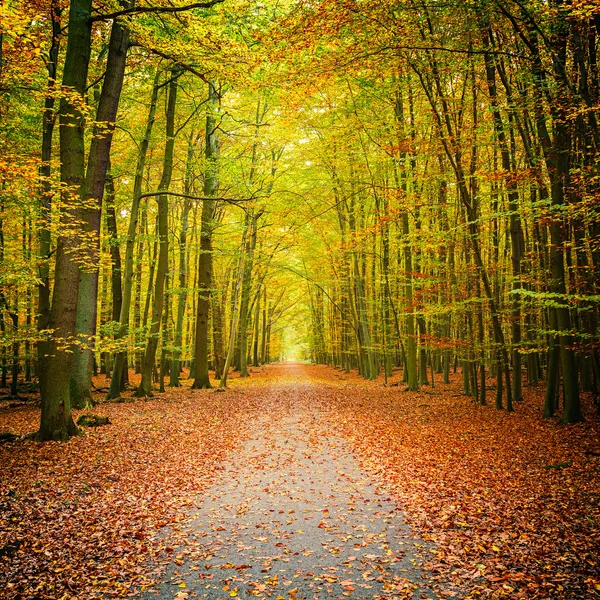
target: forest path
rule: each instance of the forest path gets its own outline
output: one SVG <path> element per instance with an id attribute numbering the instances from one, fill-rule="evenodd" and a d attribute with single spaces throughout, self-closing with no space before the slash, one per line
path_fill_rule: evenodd
<path id="1" fill-rule="evenodd" d="M 193 519 L 178 536 L 182 543 L 173 553 L 173 560 L 161 584 L 145 594 L 146 598 L 272 598 L 277 599 L 348 598 L 434 598 L 415 562 L 415 549 L 424 545 L 413 537 L 398 508 L 385 492 L 362 470 L 342 439 L 331 435 L 322 399 L 335 390 L 314 379 L 310 370 L 297 363 L 285 363 L 273 368 L 273 378 L 268 386 L 244 385 L 244 393 L 254 394 L 262 409 L 250 437 L 224 467 L 219 479 L 205 494 Z"/>

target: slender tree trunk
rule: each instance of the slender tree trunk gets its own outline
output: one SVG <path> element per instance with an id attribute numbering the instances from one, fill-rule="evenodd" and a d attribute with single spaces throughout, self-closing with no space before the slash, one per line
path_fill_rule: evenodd
<path id="1" fill-rule="evenodd" d="M 263 287 L 263 301 L 262 318 L 261 341 L 260 361 L 263 365 L 267 363 L 266 351 L 267 341 L 267 330 L 268 314 L 267 287 L 265 284 Z"/>
<path id="2" fill-rule="evenodd" d="M 175 333 L 173 358 L 171 367 L 170 386 L 175 387 L 180 387 L 179 376 L 181 368 L 180 358 L 182 353 L 183 333 L 183 327 L 187 297 L 187 238 L 189 215 L 192 203 L 189 198 L 185 198 L 182 211 L 181 222 L 181 227 L 179 239 L 179 281 L 178 302 Z M 192 191 L 191 187 L 191 183 L 194 154 L 198 137 L 191 131 L 188 143 L 188 151 L 186 167 L 185 187 L 184 190 L 186 195 L 190 195 Z"/>
<path id="3" fill-rule="evenodd" d="M 123 301 L 122 288 L 122 264 L 118 238 L 117 223 L 115 208 L 115 195 L 114 180 L 110 170 L 110 163 L 106 181 L 106 197 L 105 201 L 106 209 L 106 224 L 109 237 L 109 243 L 111 259 L 111 279 L 112 301 L 112 309 L 111 320 L 114 325 L 118 324 Z M 121 383 L 120 387 L 122 391 L 128 382 L 128 369 L 122 369 Z M 118 340 L 118 334 L 116 334 L 114 339 Z"/>
<path id="4" fill-rule="evenodd" d="M 412 254 L 409 241 L 409 218 L 407 213 L 403 213 L 402 218 L 402 222 L 404 241 L 404 267 L 405 275 L 404 298 L 406 309 L 406 323 L 407 331 L 406 354 L 406 360 L 405 369 L 407 374 L 406 389 L 410 391 L 418 390 L 417 353 L 415 319 L 414 315 L 412 277 L 413 272 L 412 259 Z"/>
<path id="5" fill-rule="evenodd" d="M 20 344 L 18 340 L 19 318 L 18 314 L 15 312 L 10 312 L 10 317 L 11 317 L 14 340 L 12 346 L 11 382 L 10 391 L 10 396 L 14 398 L 18 398 L 18 382 Z"/>
<path id="6" fill-rule="evenodd" d="M 134 334 L 133 338 L 136 348 L 134 352 L 134 369 L 136 374 L 141 374 L 141 365 L 143 357 L 143 352 L 137 349 L 140 344 L 142 325 L 141 301 L 142 297 L 142 280 L 143 270 L 144 242 L 141 238 L 137 244 L 137 257 L 135 271 L 135 288 L 133 314 Z M 142 210 L 141 225 L 141 231 L 148 234 L 147 211 L 147 204 L 145 204 Z"/>
<path id="7" fill-rule="evenodd" d="M 487 404 L 486 393 L 486 380 L 485 357 L 485 332 L 483 316 L 483 305 L 480 303 L 477 310 L 478 333 L 479 341 L 479 368 L 480 378 L 479 403 L 483 406 Z M 477 289 L 477 297 L 482 298 L 480 281 L 478 279 L 476 283 Z"/>
<path id="8" fill-rule="evenodd" d="M 160 73 L 157 69 L 154 79 L 145 131 L 139 147 L 134 183 L 133 198 L 131 207 L 125 254 L 125 267 L 122 286 L 122 300 L 119 318 L 120 327 L 118 335 L 119 339 L 126 338 L 128 331 L 133 284 L 134 264 L 134 254 L 140 205 L 140 198 L 142 191 L 145 166 L 150 140 L 155 118 L 158 95 L 160 87 Z M 121 349 L 115 356 L 112 379 L 107 399 L 119 399 L 121 390 L 122 373 L 126 370 L 127 352 Z M 143 243 L 140 241 L 140 252 L 138 262 L 139 276 L 136 283 L 141 286 L 141 272 L 143 249 Z M 139 288 L 134 300 L 139 304 Z"/>
<path id="9" fill-rule="evenodd" d="M 159 230 L 158 217 L 155 221 L 154 234 L 154 241 L 152 245 L 152 249 L 148 248 L 150 266 L 149 269 L 147 287 L 145 296 L 144 309 L 142 317 L 142 331 L 140 336 L 140 340 L 142 342 L 147 332 L 148 321 L 150 313 L 150 309 L 152 302 L 156 268 L 159 249 Z M 141 363 L 143 360 L 143 354 L 142 352 Z"/>
<path id="10" fill-rule="evenodd" d="M 209 375 L 209 320 L 210 298 L 212 287 L 212 238 L 215 201 L 210 199 L 215 195 L 218 187 L 218 160 L 217 116 L 219 97 L 215 82 L 211 81 L 208 85 L 208 110 L 206 118 L 205 151 L 206 167 L 204 185 L 204 195 L 200 236 L 200 251 L 198 261 L 198 291 L 196 322 L 195 351 L 195 378 L 192 388 L 197 389 L 212 388 Z"/>
<path id="11" fill-rule="evenodd" d="M 382 292 L 383 316 L 384 357 L 384 371 L 386 378 L 392 376 L 392 354 L 390 351 L 392 336 L 390 304 L 390 297 L 391 293 L 389 280 L 390 262 L 390 250 L 389 227 L 387 219 L 389 209 L 387 196 L 384 196 L 383 204 L 383 208 L 385 219 L 382 225 L 382 248 L 381 269 L 384 280 L 384 284 Z"/>
<path id="12" fill-rule="evenodd" d="M 168 266 L 168 196 L 164 194 L 158 194 L 158 229 L 159 251 L 154 291 L 154 300 L 149 335 L 142 365 L 142 377 L 140 385 L 134 394 L 138 397 L 152 396 L 152 378 L 159 339 L 159 331 L 162 318 L 164 299 L 165 282 Z M 173 161 L 175 138 L 174 126 L 177 89 L 177 71 L 173 69 L 173 76 L 169 85 L 169 92 L 166 123 L 166 139 L 162 177 L 159 186 L 159 191 L 167 191 L 170 185 L 173 171 Z"/>
<path id="13" fill-rule="evenodd" d="M 255 302 L 254 324 L 253 343 L 253 347 L 252 364 L 256 367 L 260 365 L 259 358 L 259 348 L 260 326 L 260 311 L 261 307 L 260 303 L 261 293 L 261 288 L 259 285 Z"/>
<path id="14" fill-rule="evenodd" d="M 223 372 L 223 317 L 222 310 L 226 303 L 226 300 L 219 298 L 219 294 L 214 294 L 211 296 L 213 325 L 213 341 L 214 357 L 215 379 L 221 379 Z M 227 282 L 227 277 L 225 279 Z"/>
<path id="15" fill-rule="evenodd" d="M 257 223 L 260 213 L 254 213 L 248 216 L 248 222 L 247 226 L 250 230 L 250 234 L 247 239 L 246 250 L 246 257 L 240 309 L 240 338 L 239 342 L 240 350 L 240 377 L 249 377 L 247 366 L 247 336 L 249 311 L 250 289 L 253 263 L 257 237 Z"/>
<path id="16" fill-rule="evenodd" d="M 57 0 L 52 0 L 50 11 L 52 23 L 52 33 L 51 44 L 46 65 L 48 74 L 47 85 L 47 93 L 44 104 L 41 151 L 40 180 L 41 185 L 40 196 L 40 218 L 38 259 L 39 263 L 39 274 L 37 316 L 37 327 L 42 337 L 37 344 L 38 372 L 41 392 L 43 395 L 44 379 L 47 370 L 45 364 L 47 355 L 49 351 L 49 341 L 46 334 L 41 334 L 49 328 L 51 305 L 50 269 L 51 235 L 51 207 L 53 194 L 51 182 L 51 169 L 52 143 L 55 120 L 54 112 L 56 95 L 55 93 L 61 30 L 60 21 L 61 9 Z"/>
<path id="17" fill-rule="evenodd" d="M 165 279 L 165 303 L 163 312 L 162 323 L 160 334 L 161 340 L 161 348 L 159 368 L 159 392 L 164 393 L 165 389 L 164 382 L 166 373 L 168 369 L 167 362 L 167 348 L 169 341 L 169 328 L 170 306 L 169 276 L 168 269 Z"/>
<path id="18" fill-rule="evenodd" d="M 243 283 L 245 260 L 244 250 L 246 245 L 246 229 L 245 229 L 240 248 L 240 256 L 237 277 L 235 285 L 235 290 L 233 295 L 232 310 L 232 317 L 227 354 L 219 387 L 224 388 L 226 387 L 230 367 L 232 362 L 235 349 L 237 335 L 239 322 L 239 316 L 240 312 L 238 306 L 241 294 L 241 288 Z M 268 360 L 268 335 L 267 337 L 267 362 Z"/>

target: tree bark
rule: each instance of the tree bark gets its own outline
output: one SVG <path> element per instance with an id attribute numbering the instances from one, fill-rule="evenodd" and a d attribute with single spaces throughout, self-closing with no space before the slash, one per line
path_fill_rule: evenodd
<path id="1" fill-rule="evenodd" d="M 37 328 L 41 335 L 37 345 L 38 369 L 40 388 L 43 394 L 44 380 L 46 372 L 45 362 L 49 349 L 49 341 L 46 334 L 42 333 L 48 330 L 50 318 L 51 304 L 50 274 L 51 226 L 51 209 L 53 193 L 50 179 L 51 174 L 52 141 L 55 122 L 54 110 L 56 98 L 55 93 L 61 30 L 60 20 L 61 10 L 57 0 L 53 0 L 50 9 L 52 24 L 52 33 L 51 44 L 46 65 L 48 74 L 47 85 L 47 93 L 44 104 L 42 123 L 41 163 L 39 172 L 41 185 L 40 196 L 40 213 L 41 225 L 39 231 L 39 247 L 38 254 L 39 266 L 38 307 Z"/>
<path id="2" fill-rule="evenodd" d="M 77 299 L 79 284 L 79 267 L 77 263 L 77 254 L 80 250 L 82 231 L 78 225 L 84 217 L 81 205 L 85 197 L 85 168 L 84 119 L 77 105 L 82 101 L 86 86 L 91 47 L 91 0 L 71 0 L 69 18 L 69 32 L 62 83 L 63 88 L 72 93 L 61 98 L 59 111 L 60 133 L 61 182 L 64 186 L 63 197 L 64 208 L 61 218 L 62 230 L 57 240 L 55 278 L 49 324 L 52 334 L 44 364 L 43 384 L 41 391 L 41 413 L 40 426 L 37 436 L 38 441 L 55 440 L 65 440 L 79 432 L 71 416 L 69 375 L 71 371 L 73 338 L 75 334 Z M 75 223 L 75 235 L 67 235 L 66 227 Z"/>
<path id="3" fill-rule="evenodd" d="M 219 386 L 221 388 L 226 388 L 228 376 L 234 354 L 239 322 L 239 311 L 238 307 L 243 279 L 244 274 L 245 256 L 244 251 L 246 243 L 246 229 L 245 229 L 240 248 L 240 254 L 238 270 L 232 302 L 232 319 L 228 345 L 228 349 Z M 268 336 L 267 339 L 267 348 L 266 350 L 268 362 Z"/>
<path id="4" fill-rule="evenodd" d="M 209 320 L 210 298 L 212 287 L 212 238 L 215 201 L 211 199 L 216 193 L 218 185 L 218 144 L 216 114 L 218 109 L 219 97 L 215 82 L 211 81 L 208 85 L 208 111 L 206 119 L 205 150 L 206 167 L 204 185 L 204 195 L 200 236 L 200 250 L 198 260 L 198 285 L 199 289 L 197 303 L 195 347 L 195 368 L 193 389 L 201 389 L 212 388 L 209 375 Z"/>
<path id="5" fill-rule="evenodd" d="M 154 301 L 152 311 L 150 329 L 142 364 L 142 377 L 140 385 L 134 394 L 138 397 L 153 396 L 152 379 L 159 339 L 159 333 L 163 310 L 165 282 L 168 266 L 169 235 L 168 226 L 168 195 L 159 193 L 158 200 L 158 239 L 159 251 L 154 290 Z M 166 117 L 166 139 L 163 166 L 163 171 L 159 187 L 159 191 L 167 191 L 170 185 L 173 171 L 173 161 L 175 138 L 175 113 L 177 93 L 177 71 L 175 68 L 169 86 L 169 92 Z"/>
<path id="6" fill-rule="evenodd" d="M 247 366 L 247 344 L 248 336 L 247 334 L 248 326 L 250 291 L 252 270 L 257 237 L 257 223 L 258 219 L 262 213 L 254 213 L 248 215 L 248 226 L 250 230 L 250 234 L 247 240 L 245 253 L 246 257 L 242 287 L 242 293 L 240 309 L 240 337 L 239 341 L 240 351 L 240 377 L 249 377 Z"/>
<path id="7" fill-rule="evenodd" d="M 85 185 L 85 230 L 88 253 L 85 264 L 81 267 L 80 282 L 78 290 L 76 334 L 79 338 L 79 347 L 74 356 L 71 374 L 71 398 L 73 405 L 79 408 L 85 408 L 92 405 L 91 388 L 97 316 L 100 242 L 101 210 L 115 122 L 124 78 L 127 53 L 129 46 L 129 30 L 115 20 L 112 26 L 106 65 L 106 71 L 99 100 L 92 140 L 90 146 Z"/>
<path id="8" fill-rule="evenodd" d="M 155 119 L 157 100 L 160 87 L 160 71 L 157 70 L 154 80 L 145 131 L 139 149 L 135 174 L 133 195 L 125 254 L 125 268 L 122 286 L 123 290 L 121 308 L 119 316 L 120 327 L 118 335 L 119 339 L 125 338 L 128 332 L 130 308 L 132 296 L 134 265 L 134 254 L 140 205 L 146 160 L 152 131 Z M 120 398 L 122 376 L 126 363 L 126 350 L 120 350 L 115 357 L 110 387 L 107 399 L 116 399 Z M 141 252 L 137 266 L 141 267 Z M 139 301 L 139 294 L 136 294 L 136 301 Z M 139 281 L 141 284 L 141 272 Z"/>
<path id="9" fill-rule="evenodd" d="M 172 361 L 169 386 L 174 387 L 180 387 L 179 377 L 181 366 L 180 359 L 182 351 L 183 333 L 183 325 L 185 313 L 187 297 L 187 263 L 186 259 L 187 253 L 187 239 L 189 215 L 192 204 L 191 199 L 185 198 L 182 210 L 181 221 L 181 227 L 179 239 L 179 264 L 178 268 L 179 276 L 179 282 L 178 299 L 173 357 Z M 195 145 L 197 141 L 197 136 L 191 131 L 188 143 L 188 149 L 184 190 L 186 195 L 191 195 L 192 164 L 195 152 Z"/>

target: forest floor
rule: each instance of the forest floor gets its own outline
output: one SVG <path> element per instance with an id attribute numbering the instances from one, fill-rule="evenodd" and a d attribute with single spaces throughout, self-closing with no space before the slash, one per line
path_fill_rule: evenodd
<path id="1" fill-rule="evenodd" d="M 526 400 L 512 414 L 476 405 L 460 392 L 458 378 L 449 385 L 423 386 L 420 392 L 404 392 L 396 374 L 386 386 L 325 367 L 285 363 L 255 369 L 250 379 L 233 378 L 227 392 L 173 388 L 152 398 L 123 403 L 102 403 L 91 412 L 109 416 L 111 422 L 65 444 L 19 440 L 0 443 L 0 598 L 78 598 L 135 596 L 146 598 L 338 598 L 520 598 L 580 599 L 600 597 L 600 420 L 586 407 L 586 423 L 567 426 L 540 417 L 543 388 L 525 388 Z M 39 409 L 34 402 L 0 401 L 0 430 L 22 435 L 38 428 Z"/>

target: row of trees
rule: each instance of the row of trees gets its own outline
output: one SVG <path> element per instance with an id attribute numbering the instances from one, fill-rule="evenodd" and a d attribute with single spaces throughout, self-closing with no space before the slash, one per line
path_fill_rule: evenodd
<path id="1" fill-rule="evenodd" d="M 89 0 L 72 0 L 69 10 L 56 2 L 11 5 L 3 32 L 0 80 L 3 147 L 0 223 L 2 384 L 10 371 L 14 395 L 21 370 L 26 381 L 38 376 L 43 406 L 38 439 L 64 439 L 76 433 L 70 407 L 90 404 L 93 369 L 101 367 L 110 379 L 108 398 L 119 399 L 133 367 L 142 377 L 136 395 L 152 395 L 153 384 L 178 386 L 183 367 L 189 367 L 195 388 L 210 387 L 209 369 L 224 387 L 232 365 L 247 377 L 249 368 L 291 350 L 372 378 L 402 364 L 407 388 L 412 390 L 461 365 L 465 391 L 485 404 L 488 373 L 496 375 L 496 407 L 510 409 L 522 396 L 522 370 L 530 383 L 546 378 L 546 416 L 555 415 L 562 394 L 565 421 L 582 420 L 580 390 L 598 390 L 598 93 L 596 57 L 600 13 L 593 3 L 482 2 L 435 5 L 419 3 L 324 1 L 291 5 L 212 1 L 185 5 L 94 7 Z"/>
<path id="2" fill-rule="evenodd" d="M 231 12 L 210 12 L 218 0 L 183 6 L 121 7 L 100 13 L 87 1 L 73 0 L 66 18 L 60 6 L 28 6 L 26 14 L 14 12 L 6 62 L 15 71 L 4 75 L 5 141 L 21 162 L 4 163 L 4 200 L 2 208 L 2 326 L 4 336 L 2 374 L 6 384 L 8 366 L 12 369 L 12 394 L 16 394 L 21 363 L 25 366 L 25 380 L 38 376 L 43 406 L 38 440 L 65 439 L 77 433 L 70 409 L 92 404 L 92 375 L 99 364 L 111 380 L 107 398 L 117 400 L 127 384 L 130 365 L 142 375 L 136 396 L 152 395 L 154 380 L 177 387 L 184 363 L 191 368 L 195 388 L 211 387 L 209 365 L 225 386 L 230 365 L 235 365 L 245 377 L 248 363 L 267 362 L 282 351 L 277 324 L 286 309 L 266 267 L 282 242 L 257 244 L 259 223 L 276 174 L 279 148 L 261 138 L 261 125 L 270 106 L 257 81 L 244 80 L 248 88 L 242 97 L 234 84 L 241 67 L 216 69 L 200 55 L 219 49 L 222 39 L 204 40 L 204 35 L 226 36 L 232 47 L 218 58 L 244 59 L 242 6 L 233 6 Z M 42 55 L 47 69 L 42 123 L 35 116 L 42 78 L 36 63 Z M 35 98 L 22 93 L 17 70 L 28 71 Z M 40 168 L 37 173 L 23 165 L 28 152 Z M 175 30 L 185 37 L 180 47 L 171 47 Z M 51 39 L 39 42 L 32 31 L 50 34 Z M 221 105 L 225 94 L 232 97 L 226 110 Z M 29 119 L 43 131 L 26 127 Z M 221 175 L 234 184 L 219 185 Z M 22 64 L 24 47 L 31 51 Z M 213 265 L 215 252 L 223 260 Z M 17 140 L 9 135 L 21 128 Z M 213 248 L 215 236 L 223 245 Z M 33 284 L 38 280 L 37 303 Z"/>
<path id="3" fill-rule="evenodd" d="M 465 392 L 486 403 L 486 369 L 496 372 L 496 407 L 512 410 L 514 401 L 522 400 L 522 372 L 532 384 L 546 377 L 545 416 L 555 415 L 562 391 L 564 402 L 563 419 L 571 423 L 582 419 L 580 390 L 598 392 L 598 249 L 598 105 L 597 54 L 600 13 L 597 3 L 482 2 L 439 6 L 418 2 L 357 4 L 353 2 L 306 4 L 298 37 L 313 49 L 329 47 L 319 64 L 340 74 L 336 86 L 320 92 L 320 103 L 306 127 L 315 141 L 318 169 L 327 173 L 333 202 L 331 222 L 337 233 L 322 238 L 334 257 L 327 279 L 315 282 L 311 302 L 313 354 L 316 360 L 358 370 L 371 379 L 383 369 L 389 376 L 393 362 L 405 365 L 404 379 L 409 390 L 430 382 L 438 371 L 448 381 L 451 362 L 461 361 Z"/>

